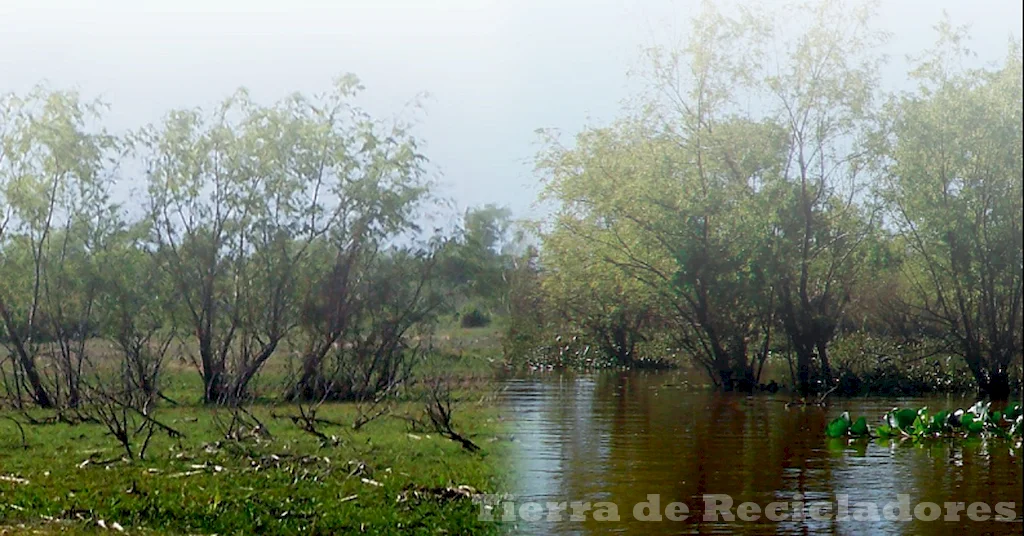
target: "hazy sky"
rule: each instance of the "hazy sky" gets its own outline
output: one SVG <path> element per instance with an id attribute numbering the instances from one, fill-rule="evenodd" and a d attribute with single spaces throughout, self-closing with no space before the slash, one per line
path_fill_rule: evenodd
<path id="1" fill-rule="evenodd" d="M 100 96 L 113 105 L 107 124 L 116 130 L 155 122 L 170 108 L 212 104 L 244 84 L 258 100 L 271 101 L 295 90 L 313 92 L 326 89 L 334 75 L 355 72 L 368 88 L 360 102 L 376 116 L 392 115 L 422 91 L 431 95 L 417 133 L 427 143 L 425 151 L 446 185 L 445 192 L 464 206 L 493 202 L 510 205 L 518 214 L 529 214 L 538 186 L 531 168 L 539 127 L 556 127 L 570 135 L 588 123 L 603 123 L 613 118 L 631 87 L 626 71 L 636 64 L 641 47 L 675 42 L 684 37 L 688 16 L 699 8 L 699 1 L 537 0 L 474 1 L 470 0 L 369 0 L 365 1 L 251 0 L 94 1 L 0 0 L 0 92 L 23 92 L 42 79 L 57 87 L 76 87 L 89 97 Z M 984 61 L 1001 61 L 1011 36 L 1022 35 L 1021 0 L 881 0 L 879 24 L 895 34 L 888 51 L 896 59 L 929 46 L 935 38 L 931 27 L 946 9 L 954 22 L 972 25 L 973 47 Z M 889 84 L 899 84 L 904 71 L 898 62 L 886 72 Z"/>

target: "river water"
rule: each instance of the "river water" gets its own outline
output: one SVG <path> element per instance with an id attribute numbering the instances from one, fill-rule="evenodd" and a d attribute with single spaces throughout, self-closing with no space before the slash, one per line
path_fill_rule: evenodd
<path id="1" fill-rule="evenodd" d="M 1024 492 L 1021 451 L 1005 440 L 941 441 L 925 445 L 893 442 L 829 440 L 824 434 L 825 423 L 845 410 L 874 422 L 893 406 L 943 409 L 969 406 L 974 401 L 954 398 L 901 399 L 867 398 L 832 400 L 829 407 L 786 407 L 789 396 L 762 394 L 750 397 L 687 387 L 685 373 L 604 373 L 590 375 L 550 374 L 507 381 L 504 397 L 505 410 L 513 423 L 514 493 L 491 514 L 514 521 L 514 533 L 535 535 L 670 534 L 1021 534 L 1024 530 Z M 992 510 L 989 521 L 972 521 L 965 510 L 951 512 L 961 521 L 944 521 L 947 502 L 984 503 Z M 634 506 L 647 502 L 652 508 L 638 511 L 641 518 L 655 513 L 649 495 L 656 495 L 661 522 L 636 519 Z M 1012 502 L 1016 522 L 999 521 L 999 502 Z M 571 519 L 573 502 L 590 502 L 592 510 L 576 509 L 581 519 Z M 731 497 L 733 521 L 721 511 L 729 502 L 712 494 Z M 749 503 L 745 522 L 737 507 Z M 685 513 L 678 506 L 666 513 L 669 503 L 685 504 Z M 976 517 L 985 517 L 984 506 L 977 506 Z M 907 521 L 888 519 L 906 512 Z M 898 506 L 902 495 L 908 496 L 904 507 Z M 564 514 L 556 503 L 566 502 Z M 845 511 L 849 519 L 834 518 Z M 936 503 L 937 511 L 922 502 Z M 710 512 L 717 520 L 703 519 Z"/>

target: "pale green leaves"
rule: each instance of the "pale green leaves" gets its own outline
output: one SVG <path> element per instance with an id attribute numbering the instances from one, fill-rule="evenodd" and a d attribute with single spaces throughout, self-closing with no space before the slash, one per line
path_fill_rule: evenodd
<path id="1" fill-rule="evenodd" d="M 1022 89 L 1020 47 L 1012 45 L 1006 62 L 998 69 L 964 69 L 963 34 L 946 24 L 940 27 L 940 42 L 936 49 L 924 56 L 914 74 L 922 83 L 917 92 L 893 99 L 887 111 L 885 145 L 889 179 L 883 191 L 899 231 L 914 254 L 912 270 L 906 270 L 917 301 L 958 343 L 957 347 L 970 362 L 984 388 L 987 376 L 1005 371 L 1021 347 L 1020 320 L 1022 311 L 1021 282 L 1024 278 L 1021 265 L 1024 162 L 1021 122 L 1024 96 Z"/>
<path id="2" fill-rule="evenodd" d="M 98 101 L 83 101 L 75 91 L 53 91 L 43 86 L 38 86 L 23 98 L 7 96 L 0 100 L 0 187 L 0 208 L 11 210 L 11 223 L 24 232 L 29 232 L 41 237 L 50 227 L 84 212 L 95 218 L 95 207 L 106 202 L 112 180 L 111 165 L 119 156 L 120 142 L 97 125 L 105 105 Z"/>

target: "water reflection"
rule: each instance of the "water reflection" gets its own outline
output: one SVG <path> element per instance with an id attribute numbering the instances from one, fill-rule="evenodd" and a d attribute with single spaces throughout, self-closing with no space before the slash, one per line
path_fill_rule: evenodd
<path id="1" fill-rule="evenodd" d="M 685 373 L 658 374 L 612 373 L 585 376 L 553 375 L 508 382 L 506 403 L 515 416 L 517 496 L 518 502 L 611 501 L 619 506 L 620 522 L 578 521 L 545 521 L 517 524 L 517 533 L 542 535 L 643 534 L 939 534 L 970 533 L 1021 534 L 1022 469 L 1019 450 L 1011 451 L 1007 442 L 915 445 L 903 443 L 829 441 L 822 436 L 826 420 L 839 412 L 839 408 L 786 408 L 787 397 L 766 395 L 750 397 L 683 388 Z M 737 505 L 747 501 L 758 504 L 827 501 L 835 504 L 844 494 L 850 503 L 871 502 L 881 507 L 907 493 L 911 506 L 921 502 L 1016 502 L 1017 522 L 969 522 L 962 511 L 963 523 L 912 521 L 771 521 L 762 513 L 758 522 L 703 521 L 706 494 L 729 494 Z M 943 407 L 969 405 L 969 401 L 942 399 L 915 400 L 857 399 L 838 402 L 854 415 L 877 416 L 896 405 Z M 658 494 L 662 515 L 669 502 L 683 502 L 690 510 L 683 522 L 644 522 L 634 519 L 633 505 L 646 501 L 649 494 Z"/>

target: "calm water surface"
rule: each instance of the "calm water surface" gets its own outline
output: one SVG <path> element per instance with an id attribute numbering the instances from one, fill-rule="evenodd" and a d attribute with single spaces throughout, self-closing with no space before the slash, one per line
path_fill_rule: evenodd
<path id="1" fill-rule="evenodd" d="M 554 535 L 635 534 L 1022 534 L 1024 491 L 1021 451 L 1000 440 L 920 445 L 830 440 L 823 435 L 826 422 L 845 410 L 874 422 L 894 405 L 941 409 L 971 405 L 964 399 L 836 399 L 829 408 L 786 408 L 787 396 L 760 395 L 751 397 L 687 388 L 683 373 L 605 373 L 593 375 L 552 375 L 509 381 L 504 400 L 514 420 L 516 502 L 609 501 L 617 504 L 620 522 L 599 522 L 588 514 L 587 521 L 519 522 L 516 528 L 519 534 Z M 737 505 L 748 500 L 763 507 L 775 501 L 792 503 L 797 493 L 807 502 L 835 501 L 845 493 L 851 504 L 867 500 L 881 508 L 901 494 L 909 494 L 911 506 L 921 502 L 1015 502 L 1017 522 L 973 522 L 961 511 L 962 523 L 935 521 L 815 521 L 751 522 L 702 522 L 705 494 L 729 494 Z M 689 506 L 689 518 L 682 522 L 640 522 L 633 517 L 633 505 L 646 501 L 649 494 L 659 494 L 662 513 L 668 503 L 679 501 Z"/>

